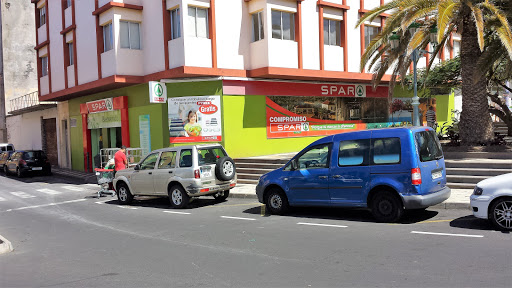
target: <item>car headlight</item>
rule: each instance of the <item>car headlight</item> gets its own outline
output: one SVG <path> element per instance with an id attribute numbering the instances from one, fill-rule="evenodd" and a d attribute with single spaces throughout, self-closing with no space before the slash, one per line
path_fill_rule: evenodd
<path id="1" fill-rule="evenodd" d="M 482 195 L 483 191 L 483 189 L 479 187 L 475 187 L 473 193 L 473 195 L 478 195 L 476 196 Z"/>

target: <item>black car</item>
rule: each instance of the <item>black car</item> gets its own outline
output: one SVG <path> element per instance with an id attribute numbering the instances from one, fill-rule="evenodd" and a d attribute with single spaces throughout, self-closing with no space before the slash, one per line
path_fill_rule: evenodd
<path id="1" fill-rule="evenodd" d="M 3 172 L 4 170 L 4 165 L 12 154 L 15 152 L 13 151 L 5 151 L 0 153 L 0 171 Z"/>
<path id="2" fill-rule="evenodd" d="M 16 173 L 17 177 L 22 177 L 27 174 L 32 173 L 42 173 L 45 175 L 51 175 L 51 165 L 44 151 L 40 150 L 25 150 L 23 151 L 15 151 L 11 156 L 6 162 L 4 166 L 4 171 L 6 175 L 10 173 Z"/>

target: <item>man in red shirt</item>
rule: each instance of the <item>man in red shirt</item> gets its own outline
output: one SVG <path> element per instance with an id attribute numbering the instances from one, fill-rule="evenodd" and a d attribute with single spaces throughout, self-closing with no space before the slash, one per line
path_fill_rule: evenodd
<path id="1" fill-rule="evenodd" d="M 125 152 L 126 150 L 126 146 L 122 145 L 124 146 L 121 146 L 120 150 L 116 152 L 114 156 L 114 160 L 115 164 L 114 173 L 120 170 L 126 169 L 127 165 L 127 160 Z"/>

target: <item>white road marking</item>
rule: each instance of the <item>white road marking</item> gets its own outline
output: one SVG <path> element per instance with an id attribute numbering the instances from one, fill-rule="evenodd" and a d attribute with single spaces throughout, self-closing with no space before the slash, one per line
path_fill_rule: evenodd
<path id="1" fill-rule="evenodd" d="M 103 204 L 109 201 L 112 201 L 110 200 L 103 200 L 105 201 L 100 201 L 94 202 L 97 204 Z"/>
<path id="2" fill-rule="evenodd" d="M 51 189 L 38 189 L 37 191 L 41 192 L 46 194 L 53 195 L 61 194 L 62 193 Z"/>
<path id="3" fill-rule="evenodd" d="M 247 220 L 252 221 L 257 220 L 253 218 L 249 218 L 235 217 L 225 216 L 221 216 L 221 218 L 232 219 L 243 220 Z"/>
<path id="4" fill-rule="evenodd" d="M 32 198 L 37 197 L 32 195 L 31 195 L 24 192 L 10 192 L 10 194 L 11 194 L 18 197 L 26 199 L 27 198 Z"/>
<path id="5" fill-rule="evenodd" d="M 481 238 L 485 237 L 482 235 L 478 235 L 460 234 L 440 233 L 430 232 L 412 231 L 411 231 L 411 233 L 416 234 L 436 235 L 445 236 L 463 237 Z"/>
<path id="6" fill-rule="evenodd" d="M 315 226 L 332 227 L 342 228 L 346 228 L 349 226 L 339 225 L 326 224 L 312 223 L 299 222 L 296 224 L 301 225 Z"/>
<path id="7" fill-rule="evenodd" d="M 86 199 L 76 199 L 78 200 L 73 200 L 61 202 L 55 203 L 45 204 L 41 205 L 29 206 L 18 208 L 6 210 L 6 212 L 21 210 L 37 208 L 52 206 L 64 204 L 77 202 L 86 201 Z"/>
<path id="8" fill-rule="evenodd" d="M 134 210 L 139 209 L 135 207 L 123 206 L 118 205 L 117 207 L 125 209 L 130 209 Z"/>
<path id="9" fill-rule="evenodd" d="M 162 211 L 165 213 L 178 214 L 189 215 L 192 213 L 186 212 L 170 211 Z"/>
<path id="10" fill-rule="evenodd" d="M 79 187 L 73 186 L 62 186 L 60 187 L 68 190 L 75 191 L 79 192 L 84 190 L 83 189 Z"/>
<path id="11" fill-rule="evenodd" d="M 2 197 L 0 197 L 0 202 L 5 201 L 6 201 L 6 199 Z"/>

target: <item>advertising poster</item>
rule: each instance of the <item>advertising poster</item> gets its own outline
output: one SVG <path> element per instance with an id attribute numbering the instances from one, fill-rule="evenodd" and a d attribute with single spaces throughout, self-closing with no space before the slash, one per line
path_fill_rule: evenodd
<path id="1" fill-rule="evenodd" d="M 394 122 L 388 122 L 389 116 L 389 111 L 386 98 L 376 99 L 362 99 L 356 100 L 348 98 L 336 100 L 334 97 L 321 97 L 271 96 L 266 98 L 266 110 L 267 138 L 281 138 L 296 137 L 323 136 L 352 131 L 379 128 L 383 128 L 393 126 L 400 126 L 406 123 Z"/>
<path id="2" fill-rule="evenodd" d="M 218 142 L 222 140 L 221 124 L 221 115 L 220 96 L 192 96 L 188 97 L 177 97 L 168 99 L 168 118 L 170 138 L 170 143 L 208 142 Z"/>
<path id="3" fill-rule="evenodd" d="M 151 145 L 150 124 L 150 115 L 139 115 L 139 128 L 140 146 L 142 149 L 142 154 L 143 156 L 148 155 L 151 150 Z"/>

